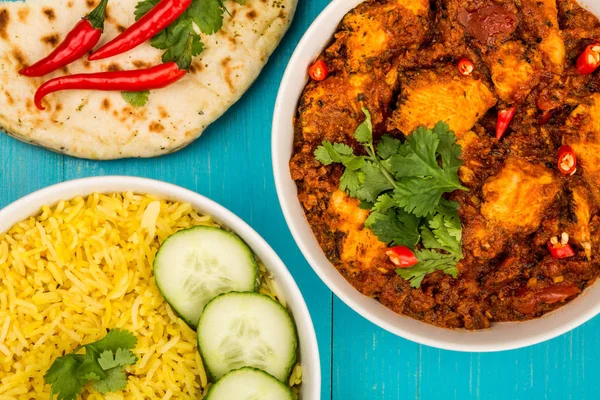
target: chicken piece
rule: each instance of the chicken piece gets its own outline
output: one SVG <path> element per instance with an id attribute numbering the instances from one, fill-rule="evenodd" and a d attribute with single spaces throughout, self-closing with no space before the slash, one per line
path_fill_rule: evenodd
<path id="1" fill-rule="evenodd" d="M 359 201 L 349 197 L 342 191 L 338 190 L 333 193 L 329 202 L 329 210 L 334 218 L 332 219 L 331 228 L 338 232 L 342 233 L 338 243 L 338 250 L 341 261 L 361 270 L 373 268 L 383 264 L 380 259 L 385 254 L 386 244 L 382 242 L 374 235 L 370 229 L 364 227 L 364 223 L 369 214 L 369 210 L 364 210 L 358 207 Z"/>
<path id="2" fill-rule="evenodd" d="M 380 66 L 395 57 L 402 51 L 411 47 L 417 47 L 424 41 L 428 28 L 429 1 L 425 0 L 388 0 L 384 1 L 368 1 L 360 5 L 345 16 L 335 37 L 336 40 L 326 53 L 344 54 L 341 58 L 345 63 L 345 68 L 348 72 L 367 71 L 376 66 Z"/>
<path id="3" fill-rule="evenodd" d="M 564 69 L 566 55 L 565 46 L 559 27 L 556 0 L 521 0 L 521 10 L 523 14 L 523 22 L 526 28 L 524 31 L 533 36 L 528 38 L 531 42 L 539 43 L 539 48 L 550 68 L 555 74 L 560 74 Z"/>
<path id="4" fill-rule="evenodd" d="M 529 93 L 539 82 L 543 65 L 538 52 L 529 50 L 519 41 L 510 41 L 505 43 L 495 50 L 490 52 L 486 57 L 486 62 L 491 72 L 491 76 L 496 89 L 497 94 L 504 102 L 521 104 Z"/>
<path id="5" fill-rule="evenodd" d="M 322 82 L 309 84 L 300 100 L 298 125 L 305 141 L 321 143 L 324 139 L 334 142 L 345 142 L 348 138 L 352 138 L 356 128 L 365 118 L 361 108 L 363 106 L 367 107 L 371 113 L 374 125 L 383 122 L 383 116 L 392 100 L 392 89 L 383 81 L 374 79 L 368 75 L 361 75 L 357 74 L 349 77 L 341 76 L 333 76 Z"/>
<path id="6" fill-rule="evenodd" d="M 482 191 L 485 201 L 481 207 L 481 214 L 490 224 L 502 227 L 506 234 L 520 233 L 527 234 L 535 231 L 541 222 L 545 211 L 552 203 L 560 188 L 560 183 L 552 170 L 538 164 L 531 164 L 521 159 L 513 157 L 507 159 L 503 167 L 498 174 L 492 177 L 484 184 Z"/>
<path id="7" fill-rule="evenodd" d="M 454 67 L 450 67 L 434 71 L 430 70 L 423 70 L 413 76 L 414 78 L 405 85 L 400 95 L 398 107 L 390 118 L 388 124 L 388 130 L 398 129 L 405 134 L 409 134 L 419 126 L 433 126 L 439 121 L 446 121 L 459 138 L 471 129 L 476 122 L 496 103 L 497 99 L 484 83 L 471 77 L 458 76 Z"/>
<path id="8" fill-rule="evenodd" d="M 592 249 L 591 242 L 590 224 L 592 213 L 593 203 L 590 197 L 589 192 L 583 185 L 579 185 L 571 188 L 572 199 L 573 203 L 573 211 L 577 220 L 574 224 L 574 226 L 568 229 L 574 242 L 580 245 L 584 248 L 587 258 L 591 258 Z"/>
<path id="9" fill-rule="evenodd" d="M 566 122 L 568 133 L 564 137 L 565 143 L 571 145 L 578 159 L 578 166 L 581 170 L 582 176 L 588 185 L 593 196 L 597 202 L 600 202 L 600 93 L 594 93 L 590 98 L 590 104 L 580 104 L 571 114 Z"/>

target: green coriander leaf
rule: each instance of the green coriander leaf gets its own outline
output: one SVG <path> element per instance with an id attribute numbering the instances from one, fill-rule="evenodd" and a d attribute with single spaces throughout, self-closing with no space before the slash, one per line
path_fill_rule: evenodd
<path id="1" fill-rule="evenodd" d="M 355 171 L 362 169 L 364 170 L 363 166 L 365 166 L 365 161 L 363 157 L 355 156 L 342 156 L 341 158 L 343 163 L 346 168 L 346 170 Z"/>
<path id="2" fill-rule="evenodd" d="M 340 179 L 340 189 L 347 192 L 351 197 L 358 198 L 358 191 L 364 179 L 363 173 L 359 171 L 353 171 L 346 169 L 342 175 Z"/>
<path id="3" fill-rule="evenodd" d="M 99 381 L 95 381 L 93 384 L 94 388 L 99 392 L 103 394 L 111 392 L 114 392 L 125 389 L 127 385 L 127 377 L 125 373 L 120 366 L 106 371 L 106 379 Z"/>
<path id="4" fill-rule="evenodd" d="M 104 338 L 96 342 L 84 346 L 87 348 L 91 347 L 99 353 L 103 353 L 105 351 L 110 351 L 115 352 L 119 349 L 132 349 L 136 346 L 137 342 L 137 338 L 131 332 L 124 330 L 117 329 L 113 329 L 108 332 Z"/>
<path id="5" fill-rule="evenodd" d="M 82 363 L 78 368 L 76 372 L 76 376 L 79 380 L 84 381 L 104 379 L 106 375 L 101 367 L 98 363 L 97 359 L 99 355 L 98 351 L 94 347 L 88 346 L 86 349 L 86 353 Z M 86 377 L 92 375 L 98 378 L 96 379 L 91 379 Z"/>
<path id="6" fill-rule="evenodd" d="M 460 162 L 457 157 L 456 146 L 451 141 L 455 140 L 454 135 L 445 129 L 443 124 L 437 124 L 435 132 L 421 127 L 408 137 L 405 143 L 400 146 L 398 154 L 390 157 L 387 161 L 390 171 L 396 176 L 397 186 L 394 191 L 394 198 L 400 207 L 404 208 L 408 212 L 421 217 L 432 213 L 440 202 L 443 194 L 459 189 L 465 189 L 460 183 L 458 176 L 458 166 Z M 443 153 L 441 157 L 449 166 L 442 168 L 438 163 L 438 151 L 440 147 Z M 439 136 L 443 135 L 443 141 Z"/>
<path id="7" fill-rule="evenodd" d="M 373 140 L 372 133 L 372 125 L 370 112 L 364 106 L 362 109 L 366 117 L 363 123 L 358 126 L 354 134 L 355 139 L 360 143 L 364 145 L 371 144 Z"/>
<path id="8" fill-rule="evenodd" d="M 82 383 L 76 378 L 76 372 L 82 362 L 83 356 L 73 354 L 69 354 L 56 359 L 47 371 L 44 377 L 45 382 L 51 386 L 51 390 L 53 394 L 57 394 L 57 400 L 75 400 L 82 390 Z"/>
<path id="9" fill-rule="evenodd" d="M 338 143 L 333 144 L 328 141 L 324 141 L 321 146 L 316 149 L 314 153 L 316 159 L 320 162 L 325 165 L 329 165 L 332 163 L 341 163 L 345 161 L 345 164 L 351 161 L 347 157 L 353 157 L 354 153 L 352 148 L 344 144 Z M 343 156 L 347 156 L 345 159 Z"/>
<path id="10" fill-rule="evenodd" d="M 390 162 L 391 171 L 397 178 L 408 177 L 421 177 L 434 176 L 442 171 L 437 162 L 436 152 L 439 144 L 439 139 L 437 135 L 433 135 L 430 131 L 423 127 L 419 127 L 413 132 L 399 148 L 399 154 L 391 157 Z"/>
<path id="11" fill-rule="evenodd" d="M 372 211 L 377 212 L 383 213 L 384 214 L 388 212 L 388 210 L 392 209 L 392 208 L 396 207 L 396 204 L 392 197 L 388 194 L 383 194 L 378 197 L 373 207 Z"/>
<path id="12" fill-rule="evenodd" d="M 126 102 L 135 107 L 141 107 L 147 104 L 150 93 L 149 91 L 143 91 L 141 92 L 121 92 L 122 97 Z"/>
<path id="13" fill-rule="evenodd" d="M 459 205 L 457 202 L 447 200 L 442 198 L 436 210 L 436 211 L 444 216 L 444 225 L 448 231 L 450 235 L 454 237 L 460 242 L 462 239 L 462 227 L 458 211 Z"/>
<path id="14" fill-rule="evenodd" d="M 101 353 L 97 361 L 104 371 L 114 368 L 118 367 L 122 367 L 133 364 L 137 361 L 137 357 L 129 350 L 124 348 L 120 348 L 115 352 L 108 350 Z"/>
<path id="15" fill-rule="evenodd" d="M 148 12 L 160 2 L 162 0 L 143 0 L 138 3 L 134 12 L 136 22 L 138 20 L 144 15 Z"/>
<path id="16" fill-rule="evenodd" d="M 401 210 L 388 209 L 387 213 L 373 212 L 369 216 L 364 225 L 371 229 L 376 236 L 384 243 L 395 246 L 400 245 L 405 246 L 413 249 L 420 240 L 419 225 L 420 219 Z"/>
<path id="17" fill-rule="evenodd" d="M 373 208 L 374 204 L 370 202 L 362 201 L 359 204 L 359 208 L 362 209 L 366 210 L 370 210 Z"/>
<path id="18" fill-rule="evenodd" d="M 428 274 L 437 270 L 440 270 L 454 277 L 458 275 L 458 270 L 456 266 L 457 260 L 451 255 L 450 255 L 428 250 L 422 250 L 415 253 L 419 263 L 412 267 L 404 269 L 396 269 L 396 273 L 401 277 L 409 281 L 412 287 L 417 288 L 421 285 L 423 278 Z"/>
<path id="19" fill-rule="evenodd" d="M 460 240 L 453 236 L 445 225 L 444 216 L 441 214 L 436 214 L 428 220 L 429 229 L 425 227 L 422 227 L 423 244 L 425 248 L 436 249 L 441 249 L 446 251 L 458 258 L 462 258 L 461 245 Z"/>
<path id="20" fill-rule="evenodd" d="M 364 182 L 361 187 L 357 192 L 357 197 L 362 200 L 370 202 L 374 202 L 381 193 L 393 189 L 393 187 L 383 174 L 378 165 L 372 162 L 365 162 L 361 170 L 364 174 Z"/>
<path id="21" fill-rule="evenodd" d="M 95 381 L 103 379 L 101 377 L 94 373 L 90 372 L 83 376 L 81 379 L 87 381 Z"/>
<path id="22" fill-rule="evenodd" d="M 444 169 L 458 169 L 462 163 L 460 159 L 461 153 L 461 147 L 456 142 L 456 137 L 452 131 L 449 131 L 449 128 L 447 124 L 443 122 L 438 122 L 432 132 L 439 137 L 440 142 L 437 150 L 441 157 Z"/>
<path id="23" fill-rule="evenodd" d="M 440 181 L 433 179 L 416 178 L 404 178 L 398 181 L 397 186 L 394 190 L 394 199 L 400 207 L 404 208 L 407 212 L 412 213 L 420 217 L 430 214 L 439 204 L 442 194 L 457 189 L 456 185 L 451 184 L 444 181 Z"/>
<path id="24" fill-rule="evenodd" d="M 397 154 L 401 144 L 400 140 L 394 138 L 388 135 L 383 135 L 381 139 L 377 146 L 377 151 L 378 155 L 381 159 L 385 160 L 392 156 Z"/>
<path id="25" fill-rule="evenodd" d="M 223 22 L 223 9 L 221 0 L 194 0 L 186 12 L 200 29 L 201 32 L 208 35 L 215 33 L 221 29 Z"/>
<path id="26" fill-rule="evenodd" d="M 341 143 L 335 143 L 332 145 L 334 150 L 339 154 L 341 155 L 350 156 L 354 155 L 354 150 L 349 146 L 345 144 Z"/>
<path id="27" fill-rule="evenodd" d="M 329 141 L 324 141 L 321 146 L 318 146 L 314 153 L 315 158 L 324 165 L 329 165 L 333 163 L 338 163 L 342 161 L 338 152 L 334 150 L 333 146 Z"/>

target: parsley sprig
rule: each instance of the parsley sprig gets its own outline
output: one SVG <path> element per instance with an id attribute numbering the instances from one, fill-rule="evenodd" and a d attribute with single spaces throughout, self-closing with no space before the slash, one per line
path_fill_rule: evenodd
<path id="1" fill-rule="evenodd" d="M 137 338 L 130 332 L 116 329 L 108 332 L 104 338 L 96 342 L 78 347 L 73 353 L 59 357 L 53 363 L 44 376 L 45 382 L 51 386 L 50 400 L 57 394 L 57 400 L 75 400 L 82 391 L 84 386 L 91 382 L 96 390 L 102 394 L 121 390 L 125 388 L 127 383 L 127 377 L 124 370 L 126 366 L 135 364 L 137 357 L 131 351 L 137 343 Z M 84 349 L 86 354 L 77 354 Z"/>
<path id="2" fill-rule="evenodd" d="M 402 245 L 414 249 L 419 263 L 411 268 L 397 270 L 398 275 L 410 281 L 412 287 L 419 287 L 425 275 L 438 269 L 456 277 L 458 272 L 456 264 L 462 257 L 462 232 L 457 203 L 446 199 L 442 196 L 455 190 L 468 190 L 459 182 L 458 169 L 461 164 L 461 150 L 447 124 L 440 122 L 431 130 L 421 126 L 403 142 L 385 134 L 375 147 L 373 139 L 371 116 L 367 109 L 363 108 L 366 118 L 355 131 L 354 137 L 364 148 L 366 155 L 356 155 L 351 147 L 345 144 L 325 141 L 315 151 L 315 158 L 325 165 L 340 163 L 346 168 L 340 179 L 340 188 L 353 197 L 361 200 L 361 207 L 372 210 L 364 225 L 373 231 L 381 241 L 394 246 Z"/>

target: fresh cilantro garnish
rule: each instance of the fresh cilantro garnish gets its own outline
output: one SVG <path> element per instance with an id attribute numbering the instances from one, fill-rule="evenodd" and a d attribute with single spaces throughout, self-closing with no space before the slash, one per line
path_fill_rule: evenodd
<path id="1" fill-rule="evenodd" d="M 457 261 L 454 256 L 430 250 L 422 250 L 415 253 L 419 263 L 412 267 L 403 269 L 397 269 L 396 272 L 399 276 L 409 281 L 410 281 L 412 287 L 419 288 L 422 281 L 425 276 L 433 271 L 440 270 L 454 277 L 458 276 L 458 270 L 456 266 Z"/>
<path id="2" fill-rule="evenodd" d="M 137 358 L 130 350 L 135 347 L 137 340 L 132 333 L 116 329 L 109 331 L 105 337 L 99 341 L 81 346 L 72 353 L 58 358 L 53 363 L 44 376 L 45 382 L 51 386 L 51 400 L 57 395 L 57 400 L 75 400 L 86 384 L 92 382 L 95 389 L 102 393 L 114 392 L 125 388 L 127 379 L 124 368 L 137 362 Z M 77 354 L 81 349 L 85 349 L 85 354 Z"/>
<path id="3" fill-rule="evenodd" d="M 384 134 L 375 147 L 373 140 L 371 116 L 368 110 L 363 108 L 366 118 L 356 129 L 354 137 L 363 147 L 366 155 L 357 155 L 352 148 L 344 144 L 325 141 L 314 152 L 316 159 L 325 165 L 340 163 L 346 168 L 340 179 L 340 188 L 361 201 L 361 208 L 372 210 L 364 225 L 373 231 L 381 241 L 394 246 L 406 246 L 414 250 L 419 263 L 411 268 L 396 270 L 400 276 L 410 281 L 413 287 L 419 287 L 424 276 L 436 270 L 441 270 L 453 276 L 457 274 L 456 264 L 462 257 L 462 233 L 457 203 L 446 200 L 442 195 L 457 190 L 467 190 L 460 183 L 458 176 L 461 150 L 447 124 L 440 122 L 432 129 L 420 127 L 403 141 Z"/>
<path id="4" fill-rule="evenodd" d="M 151 46 L 165 51 L 162 58 L 163 62 L 175 61 L 181 69 L 189 69 L 193 58 L 201 53 L 205 49 L 198 31 L 206 35 L 210 35 L 220 30 L 223 24 L 223 13 L 227 11 L 222 0 L 194 0 L 189 8 L 176 20 L 168 27 L 152 38 Z M 161 0 L 143 0 L 137 4 L 135 13 L 136 21 L 151 10 Z M 245 0 L 235 0 L 240 4 L 244 4 Z"/>
<path id="5" fill-rule="evenodd" d="M 123 99 L 128 103 L 134 107 L 142 107 L 147 104 L 150 93 L 149 91 L 143 91 L 141 92 L 121 92 Z"/>

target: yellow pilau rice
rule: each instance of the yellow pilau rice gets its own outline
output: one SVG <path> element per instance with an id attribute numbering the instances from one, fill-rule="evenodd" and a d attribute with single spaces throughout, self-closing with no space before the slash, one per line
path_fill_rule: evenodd
<path id="1" fill-rule="evenodd" d="M 81 397 L 89 399 L 202 399 L 208 388 L 207 376 L 197 349 L 195 332 L 174 314 L 157 289 L 152 272 L 152 264 L 160 243 L 176 231 L 198 225 L 216 225 L 211 217 L 197 214 L 189 204 L 164 201 L 155 197 L 127 194 L 97 195 L 61 202 L 53 208 L 44 207 L 41 214 L 17 224 L 7 233 L 0 235 L 0 400 L 49 399 L 50 389 L 42 377 L 56 358 L 72 351 L 80 345 L 101 339 L 109 329 L 120 328 L 133 332 L 139 341 L 134 351 L 140 360 L 128 369 L 128 381 L 126 390 L 104 396 L 87 386 Z M 273 296 L 277 292 L 272 279 L 263 279 L 262 292 Z M 289 383 L 296 386 L 301 380 L 301 368 L 298 364 L 293 372 Z M 268 274 L 262 266 L 263 275 Z"/>

